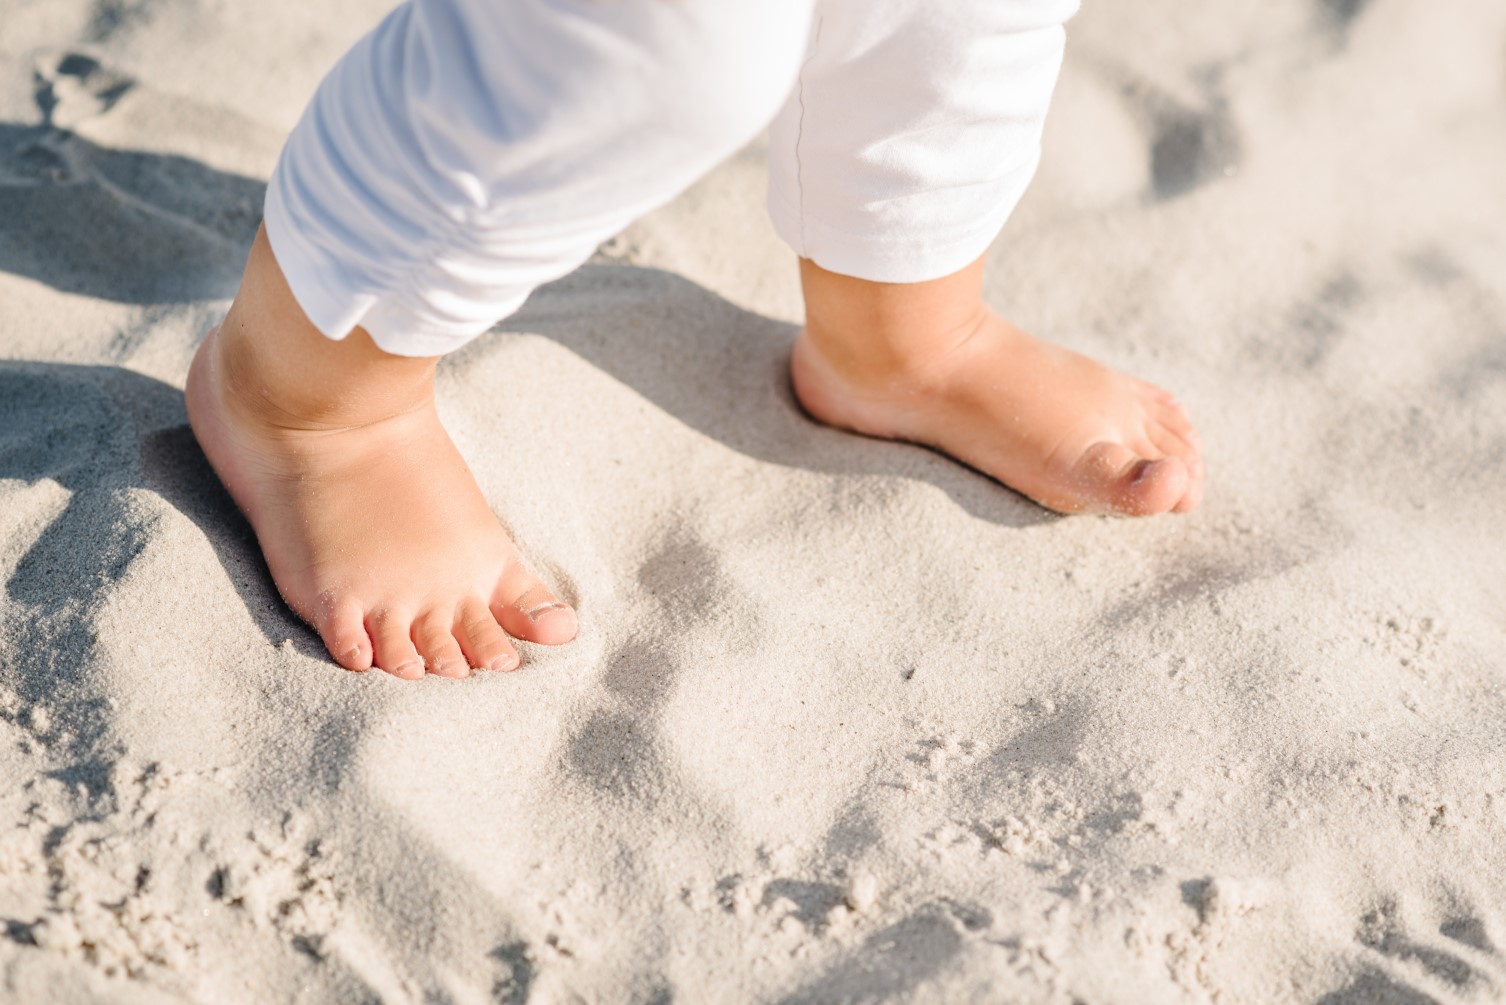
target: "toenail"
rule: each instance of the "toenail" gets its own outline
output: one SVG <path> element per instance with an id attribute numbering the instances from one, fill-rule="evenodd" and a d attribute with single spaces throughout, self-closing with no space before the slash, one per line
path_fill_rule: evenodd
<path id="1" fill-rule="evenodd" d="M 399 665 L 394 672 L 397 676 L 408 677 L 421 676 L 423 672 L 423 665 L 421 661 L 417 660 L 410 660 Z"/>
<path id="2" fill-rule="evenodd" d="M 527 612 L 526 616 L 532 621 L 536 621 L 545 614 L 553 610 L 566 608 L 566 604 L 556 601 L 541 605 Z"/>
<path id="3" fill-rule="evenodd" d="M 356 663 L 360 661 L 362 656 L 362 649 L 358 646 L 346 651 L 344 655 L 344 661 L 351 663 Z"/>
<path id="4" fill-rule="evenodd" d="M 488 669 L 495 672 L 505 672 L 513 669 L 517 666 L 517 662 L 515 658 L 510 656 L 503 656 L 493 659 L 488 665 Z"/>

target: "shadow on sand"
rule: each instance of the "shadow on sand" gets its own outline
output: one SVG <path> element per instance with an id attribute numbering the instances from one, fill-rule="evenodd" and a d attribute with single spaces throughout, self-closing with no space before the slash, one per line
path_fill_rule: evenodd
<path id="1" fill-rule="evenodd" d="M 943 491 L 953 503 L 975 517 L 1002 526 L 1027 527 L 1051 523 L 1060 519 L 990 479 L 927 448 L 862 437 L 819 425 L 798 406 L 788 376 L 788 360 L 798 327 L 744 309 L 678 275 L 646 267 L 594 263 L 536 292 L 522 311 L 503 322 L 503 328 L 545 336 L 626 385 L 666 413 L 712 439 L 756 460 L 833 476 L 900 478 L 925 482 Z M 455 361 L 487 350 L 483 341 L 460 350 Z"/>
<path id="2" fill-rule="evenodd" d="M 26 699 L 55 701 L 72 686 L 87 705 L 87 653 L 94 644 L 89 611 L 147 545 L 154 516 L 139 492 L 152 492 L 201 528 L 270 643 L 291 637 L 302 652 L 322 657 L 320 642 L 280 604 L 247 525 L 217 482 L 189 432 L 180 389 L 123 368 L 0 360 L 0 479 L 54 480 L 69 492 L 66 507 L 27 550 L 5 584 L 14 653 L 26 653 L 27 666 L 2 668 Z M 1020 528 L 1056 519 L 989 480 L 922 448 L 868 440 L 821 427 L 799 411 L 785 372 L 794 326 L 754 314 L 674 274 L 647 268 L 594 264 L 538 292 L 526 309 L 503 326 L 551 338 L 699 432 L 759 461 L 837 476 L 903 478 L 929 482 L 978 519 Z M 104 149 L 64 130 L 0 123 L 0 268 L 74 294 L 143 305 L 182 303 L 231 295 L 256 224 L 264 183 L 174 156 Z M 460 365 L 502 334 L 489 335 L 456 354 L 449 365 Z M 78 724 L 98 717 L 77 706 Z"/>
<path id="3" fill-rule="evenodd" d="M 63 291 L 115 302 L 147 305 L 229 297 L 234 292 L 245 255 L 258 224 L 265 184 L 260 180 L 221 171 L 185 157 L 102 147 L 68 131 L 51 127 L 0 123 L 0 270 L 35 280 Z"/>
<path id="4" fill-rule="evenodd" d="M 307 653 L 319 652 L 318 640 L 304 630 L 281 603 L 259 557 L 251 530 L 217 481 L 187 427 L 181 390 L 168 384 L 118 367 L 0 361 L 0 479 L 31 483 L 49 480 L 66 489 L 66 502 L 19 558 L 3 586 L 6 645 L 0 648 L 0 678 L 27 704 L 44 704 L 66 714 L 73 737 L 68 751 L 89 784 L 101 781 L 87 776 L 106 731 L 105 681 L 93 679 L 106 671 L 94 657 L 99 609 L 149 543 L 166 504 L 199 527 L 269 643 L 292 637 Z M 27 497 L 7 494 L 10 506 L 27 507 Z M 183 597 L 184 616 L 192 617 L 193 597 Z"/>

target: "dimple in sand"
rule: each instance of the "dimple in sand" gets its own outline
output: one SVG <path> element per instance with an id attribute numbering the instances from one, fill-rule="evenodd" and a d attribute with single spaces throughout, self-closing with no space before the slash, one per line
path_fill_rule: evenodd
<path id="1" fill-rule="evenodd" d="M 576 615 L 521 560 L 435 413 L 433 381 L 437 360 L 514 311 L 534 288 L 573 269 L 631 220 L 670 199 L 767 125 L 770 136 L 770 216 L 799 261 L 807 317 L 790 358 L 796 396 L 813 419 L 858 433 L 930 445 L 1056 511 L 1148 515 L 1192 510 L 1202 495 L 1201 441 L 1171 394 L 1019 330 L 982 300 L 983 256 L 1030 180 L 1075 0 L 961 0 L 942 9 L 923 0 L 803 0 L 774 5 L 741 0 L 518 0 L 408 0 L 345 56 L 324 81 L 284 150 L 268 190 L 266 214 L 230 312 L 195 355 L 186 389 L 190 423 L 214 469 L 252 524 L 278 590 L 342 666 L 412 679 L 518 667 L 515 639 L 554 645 L 576 636 Z M 500 450 L 570 450 L 569 442 L 511 446 L 499 429 Z"/>

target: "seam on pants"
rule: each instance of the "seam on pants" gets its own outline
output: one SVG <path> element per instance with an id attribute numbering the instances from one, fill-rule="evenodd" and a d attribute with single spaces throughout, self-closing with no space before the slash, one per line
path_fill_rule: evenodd
<path id="1" fill-rule="evenodd" d="M 806 70 L 814 60 L 819 42 L 823 19 L 822 15 L 817 13 L 809 50 L 799 72 L 797 88 L 797 98 L 799 110 L 794 147 L 796 193 L 797 197 L 797 217 L 799 221 L 799 237 L 800 245 L 799 254 L 803 257 L 807 257 L 807 243 L 805 233 L 805 196 L 803 182 L 803 165 L 800 151 L 803 138 L 806 109 L 804 93 L 804 83 Z"/>

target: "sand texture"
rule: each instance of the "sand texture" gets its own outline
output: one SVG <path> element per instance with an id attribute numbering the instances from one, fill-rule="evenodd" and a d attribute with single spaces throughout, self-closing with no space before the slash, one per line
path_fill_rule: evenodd
<path id="1" fill-rule="evenodd" d="M 186 426 L 181 388 L 193 348 L 228 305 L 279 145 L 326 67 L 382 13 L 382 1 L 0 0 L 0 1001 L 27 1003 L 944 1003 L 1409 1005 L 1506 1002 L 1506 6 L 1492 0 L 1290 0 L 1248 5 L 1093 1 L 1074 22 L 1040 176 L 995 250 L 989 296 L 1019 323 L 1177 391 L 1208 441 L 1207 503 L 1188 519 L 1057 518 L 933 452 L 820 429 L 795 407 L 783 371 L 801 311 L 793 262 L 763 217 L 763 152 L 757 143 L 442 367 L 440 408 L 490 499 L 543 573 L 580 607 L 582 636 L 561 650 L 527 649 L 521 673 L 416 684 L 340 671 L 278 601 L 246 525 L 214 481 Z"/>

